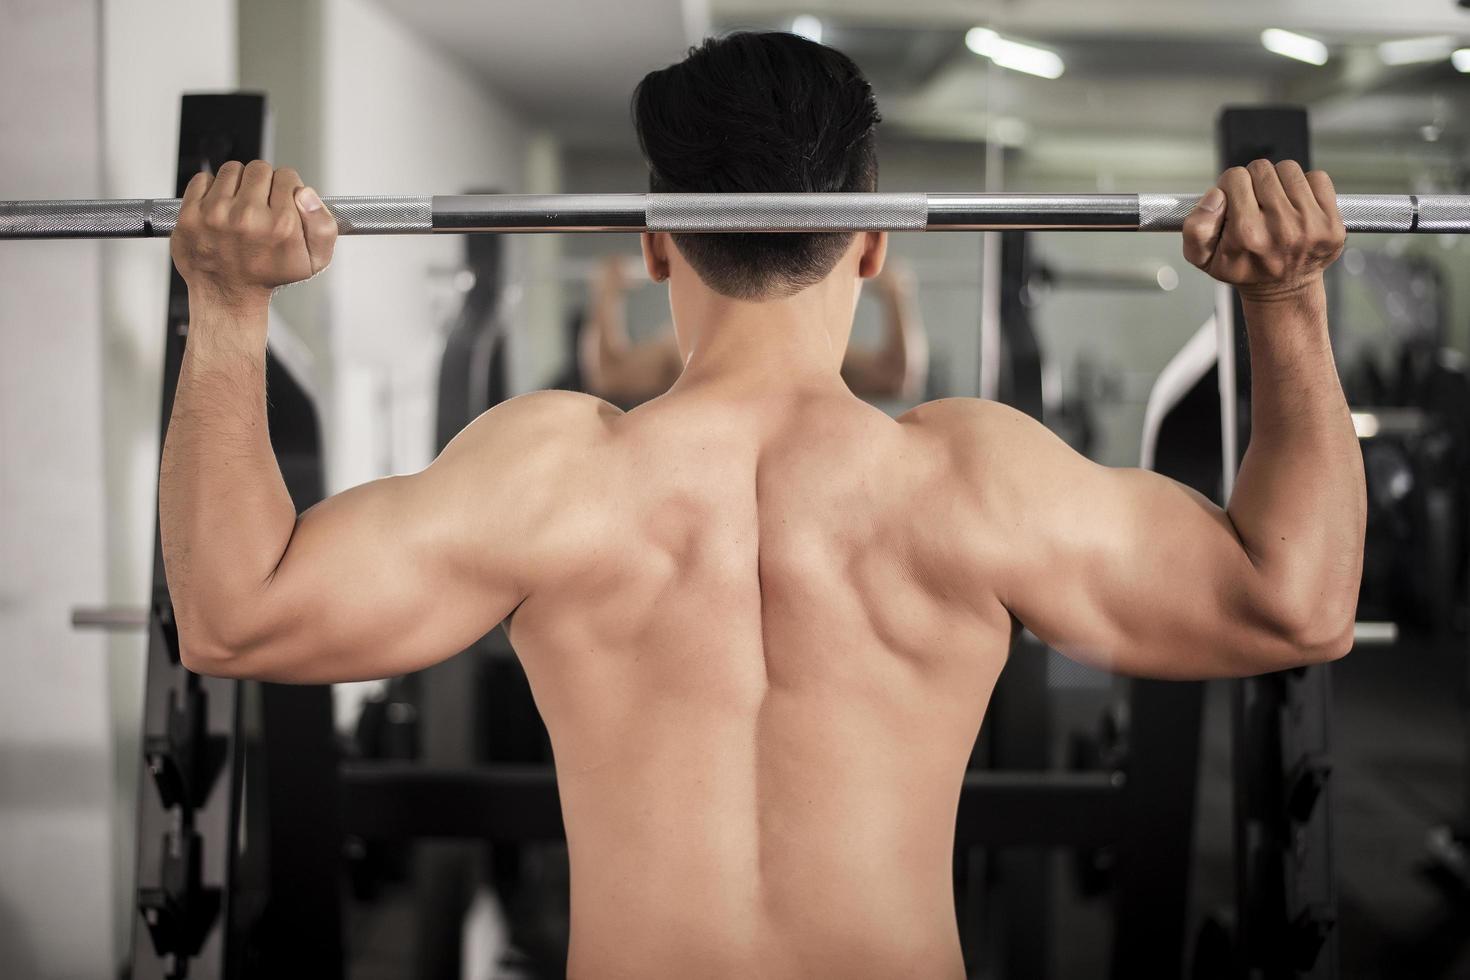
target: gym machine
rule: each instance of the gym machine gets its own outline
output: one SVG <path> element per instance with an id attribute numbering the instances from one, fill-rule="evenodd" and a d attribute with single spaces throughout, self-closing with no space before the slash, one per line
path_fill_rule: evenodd
<path id="1" fill-rule="evenodd" d="M 182 668 L 161 548 L 156 530 L 145 686 L 143 757 L 140 762 L 136 872 L 137 905 L 130 976 L 135 980 L 238 980 L 257 976 L 335 978 L 343 977 L 339 894 L 342 833 L 338 818 L 337 769 L 329 688 L 233 681 L 196 675 Z M 261 94 L 185 95 L 182 105 L 176 184 L 179 190 L 203 167 L 266 153 L 266 102 Z M 323 498 L 319 427 L 310 396 L 280 358 L 268 352 L 269 428 L 284 480 L 299 511 Z M 171 270 L 166 332 L 161 431 L 166 431 L 187 340 L 187 289 L 179 274 Z"/>

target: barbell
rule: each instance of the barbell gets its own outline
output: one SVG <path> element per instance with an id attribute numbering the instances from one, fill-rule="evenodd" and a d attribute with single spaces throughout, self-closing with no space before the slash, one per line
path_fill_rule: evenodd
<path id="1" fill-rule="evenodd" d="M 345 235 L 371 235 L 498 232 L 674 232 L 678 233 L 1043 230 L 1094 231 L 1178 231 L 1198 200 L 1197 196 L 1150 193 L 1129 194 L 907 193 L 786 193 L 512 194 L 445 196 L 368 196 L 324 198 Z M 0 201 L 0 239 L 148 238 L 169 236 L 177 222 L 179 199 Z M 1470 233 L 1470 195 L 1411 195 L 1344 194 L 1336 200 L 1348 232 Z"/>

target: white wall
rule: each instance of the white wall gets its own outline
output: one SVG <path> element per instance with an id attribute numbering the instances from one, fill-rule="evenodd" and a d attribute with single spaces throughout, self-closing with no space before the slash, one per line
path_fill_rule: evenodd
<path id="1" fill-rule="evenodd" d="M 109 865 L 109 741 L 106 650 L 101 638 L 71 632 L 67 612 L 72 602 L 100 599 L 105 587 L 103 512 L 99 246 L 93 242 L 0 243 L 0 592 L 0 896 L 0 977 L 101 977 L 110 973 Z M 0 197 L 92 197 L 99 192 L 99 23 L 94 0 L 0 0 Z"/>
<path id="2" fill-rule="evenodd" d="M 481 78 L 422 39 L 370 0 L 322 0 L 322 167 L 318 185 L 330 194 L 444 194 L 474 187 L 522 190 L 527 128 Z M 456 308 L 448 279 L 434 271 L 460 265 L 464 241 L 454 238 L 361 238 L 341 241 L 333 267 L 322 277 L 335 383 L 327 427 L 329 488 L 337 490 L 392 471 L 417 470 L 432 459 L 435 392 L 444 318 Z M 508 260 L 518 264 L 521 244 L 511 240 Z"/>

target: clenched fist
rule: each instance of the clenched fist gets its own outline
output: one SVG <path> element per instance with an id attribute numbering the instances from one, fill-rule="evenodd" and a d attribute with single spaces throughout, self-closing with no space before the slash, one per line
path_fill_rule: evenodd
<path id="1" fill-rule="evenodd" d="M 190 289 L 191 300 L 217 303 L 232 309 L 255 312 L 265 307 L 274 288 L 312 277 L 330 263 L 337 234 L 337 222 L 312 189 L 306 187 L 294 169 L 274 169 L 268 162 L 257 160 L 245 166 L 233 161 L 222 164 L 217 174 L 198 173 L 187 186 L 170 246 L 173 260 Z"/>
<path id="2" fill-rule="evenodd" d="M 1275 165 L 1258 159 L 1245 168 L 1238 167 L 1225 171 L 1216 187 L 1205 194 L 1183 225 L 1183 254 L 1188 261 L 1221 282 L 1236 286 L 1244 299 L 1269 300 L 1290 296 L 1319 281 L 1323 269 L 1338 258 L 1347 236 L 1337 209 L 1335 191 L 1329 177 L 1322 171 L 1304 173 L 1298 164 L 1289 160 Z"/>

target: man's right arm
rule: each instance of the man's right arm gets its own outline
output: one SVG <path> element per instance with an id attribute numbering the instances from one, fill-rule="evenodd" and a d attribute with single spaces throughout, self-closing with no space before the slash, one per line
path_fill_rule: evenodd
<path id="1" fill-rule="evenodd" d="M 1362 459 L 1330 353 L 1321 270 L 1339 254 L 1344 236 L 1330 181 L 1290 165 L 1257 164 L 1228 172 L 1186 225 L 1185 256 L 1242 293 L 1252 352 L 1252 435 L 1227 509 L 1156 473 L 1101 467 L 1076 454 L 1036 422 L 1003 406 L 967 400 L 945 410 L 951 433 L 965 433 L 955 449 L 977 522 L 995 556 L 983 571 L 1007 609 L 1041 638 L 1073 658 L 1122 673 L 1173 678 L 1247 675 L 1332 659 L 1349 650 L 1361 571 L 1366 509 Z"/>

